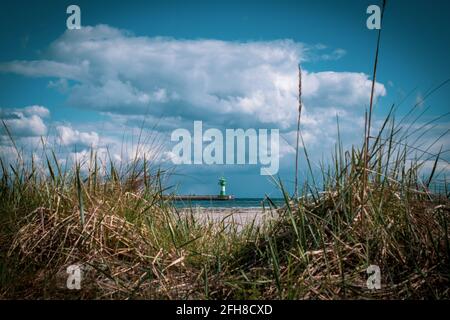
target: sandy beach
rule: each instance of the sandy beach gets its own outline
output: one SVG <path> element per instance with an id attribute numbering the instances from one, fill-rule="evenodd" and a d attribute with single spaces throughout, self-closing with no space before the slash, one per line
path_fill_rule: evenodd
<path id="1" fill-rule="evenodd" d="M 260 225 L 277 217 L 277 212 L 274 210 L 265 209 L 256 207 L 248 208 L 243 207 L 225 208 L 203 207 L 196 207 L 191 209 L 185 208 L 178 210 L 182 214 L 188 214 L 192 213 L 197 220 L 203 223 L 220 223 L 222 222 L 235 224 L 238 229 L 242 230 L 242 228 L 253 223 L 256 225 Z"/>

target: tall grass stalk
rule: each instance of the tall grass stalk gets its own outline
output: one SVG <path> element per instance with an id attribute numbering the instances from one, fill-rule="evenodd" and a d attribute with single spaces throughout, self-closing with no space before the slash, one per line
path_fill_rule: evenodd
<path id="1" fill-rule="evenodd" d="M 301 117 L 302 107 L 302 82 L 301 67 L 299 63 L 298 68 L 298 82 L 299 80 L 298 87 L 298 113 L 297 126 L 296 147 L 295 168 L 295 172 L 294 193 L 294 198 L 298 198 L 298 174 L 299 154 L 299 150 L 300 128 Z"/>

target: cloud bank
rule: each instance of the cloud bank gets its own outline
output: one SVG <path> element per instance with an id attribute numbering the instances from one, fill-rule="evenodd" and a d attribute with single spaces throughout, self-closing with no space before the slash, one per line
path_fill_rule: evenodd
<path id="1" fill-rule="evenodd" d="M 155 37 L 137 37 L 126 31 L 103 25 L 92 27 L 85 27 L 80 30 L 68 30 L 51 44 L 44 54 L 45 59 L 32 61 L 13 61 L 0 64 L 0 72 L 9 72 L 27 76 L 57 78 L 49 83 L 49 87 L 56 87 L 67 93 L 67 102 L 73 106 L 126 115 L 141 114 L 145 113 L 156 116 L 180 117 L 184 120 L 209 120 L 211 125 L 224 124 L 247 126 L 275 126 L 281 129 L 287 129 L 295 125 L 297 97 L 297 64 L 313 59 L 340 59 L 346 52 L 341 49 L 311 57 L 312 50 L 320 49 L 289 40 L 239 42 L 204 39 L 190 40 Z M 371 81 L 366 74 L 346 72 L 309 72 L 305 70 L 303 76 L 304 85 L 303 98 L 306 106 L 313 108 L 359 108 L 360 114 L 369 99 Z M 375 89 L 376 95 L 383 96 L 387 93 L 384 85 L 377 82 Z"/>
<path id="2" fill-rule="evenodd" d="M 354 143 L 362 131 L 364 109 L 368 104 L 371 85 L 370 77 L 365 73 L 328 71 L 314 72 L 307 68 L 309 62 L 337 60 L 345 57 L 345 49 L 327 49 L 324 45 L 312 46 L 286 39 L 270 41 L 226 41 L 210 39 L 180 39 L 157 37 L 136 36 L 127 31 L 104 25 L 87 26 L 79 30 L 68 30 L 42 51 L 41 60 L 19 60 L 0 63 L 0 72 L 18 74 L 23 76 L 48 78 L 47 90 L 57 90 L 66 97 L 66 103 L 72 107 L 91 109 L 108 115 L 111 122 L 105 125 L 105 131 L 99 133 L 95 123 L 77 125 L 69 118 L 63 123 L 55 123 L 51 136 L 56 144 L 68 150 L 70 157 L 80 159 L 92 145 L 106 154 L 106 147 L 117 161 L 133 158 L 133 154 L 152 156 L 150 148 L 138 151 L 134 145 L 124 152 L 119 130 L 128 129 L 138 132 L 143 118 L 149 119 L 148 123 L 157 122 L 161 137 L 159 141 L 167 147 L 162 153 L 163 158 L 170 153 L 170 131 L 179 128 L 191 129 L 194 120 L 202 120 L 205 126 L 219 128 L 278 128 L 281 135 L 279 150 L 281 158 L 293 156 L 298 102 L 298 64 L 302 63 L 303 95 L 302 133 L 305 143 L 313 149 L 318 159 L 334 145 L 336 134 L 336 115 L 340 116 L 341 136 Z M 6 109 L 2 116 L 15 133 L 24 137 L 36 137 L 50 133 L 45 120 L 49 117 L 48 109 L 35 106 L 18 110 Z M 386 89 L 383 84 L 375 83 L 375 97 L 386 96 Z M 286 160 L 279 163 L 289 169 L 292 163 Z"/>

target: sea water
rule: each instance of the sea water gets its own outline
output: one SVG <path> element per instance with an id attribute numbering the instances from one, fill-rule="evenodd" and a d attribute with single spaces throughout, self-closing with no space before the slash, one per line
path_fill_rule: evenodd
<path id="1" fill-rule="evenodd" d="M 180 208 L 187 208 L 191 207 L 194 208 L 198 207 L 209 208 L 263 208 L 261 207 L 270 208 L 271 204 L 267 199 L 257 198 L 236 198 L 231 200 L 177 200 L 173 201 L 175 207 Z M 284 204 L 284 199 L 270 199 L 277 207 L 282 207 Z"/>

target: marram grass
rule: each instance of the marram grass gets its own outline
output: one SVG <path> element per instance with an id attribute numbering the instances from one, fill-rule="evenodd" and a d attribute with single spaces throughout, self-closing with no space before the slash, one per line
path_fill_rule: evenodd
<path id="1" fill-rule="evenodd" d="M 86 172 L 81 172 L 79 163 L 73 164 L 73 169 L 63 169 L 53 151 L 45 150 L 46 168 L 38 171 L 35 162 L 26 163 L 19 151 L 15 166 L 1 158 L 0 205 L 0 298 L 30 299 L 264 299 L 448 299 L 450 295 L 450 246 L 449 242 L 450 208 L 447 189 L 435 193 L 431 188 L 438 164 L 445 160 L 433 154 L 434 166 L 430 175 L 424 178 L 419 174 L 423 161 L 431 159 L 428 151 L 421 155 L 407 144 L 407 133 L 403 132 L 390 114 L 376 136 L 370 137 L 371 143 L 366 164 L 363 148 L 344 151 L 339 141 L 333 156 L 333 164 L 322 165 L 321 177 L 312 173 L 312 165 L 305 147 L 303 163 L 311 170 L 312 183 L 305 183 L 299 197 L 290 197 L 279 180 L 280 189 L 285 198 L 285 206 L 277 209 L 279 218 L 264 225 L 251 224 L 242 230 L 231 222 L 200 223 L 193 214 L 180 214 L 164 195 L 164 174 L 145 160 L 136 159 L 127 166 L 116 167 L 112 160 L 100 161 L 93 149 Z M 83 267 L 82 289 L 78 291 L 66 289 L 66 267 L 76 263 Z M 381 268 L 382 286 L 381 290 L 368 290 L 366 269 L 372 263 Z M 416 161 L 408 161 L 413 153 Z"/>

